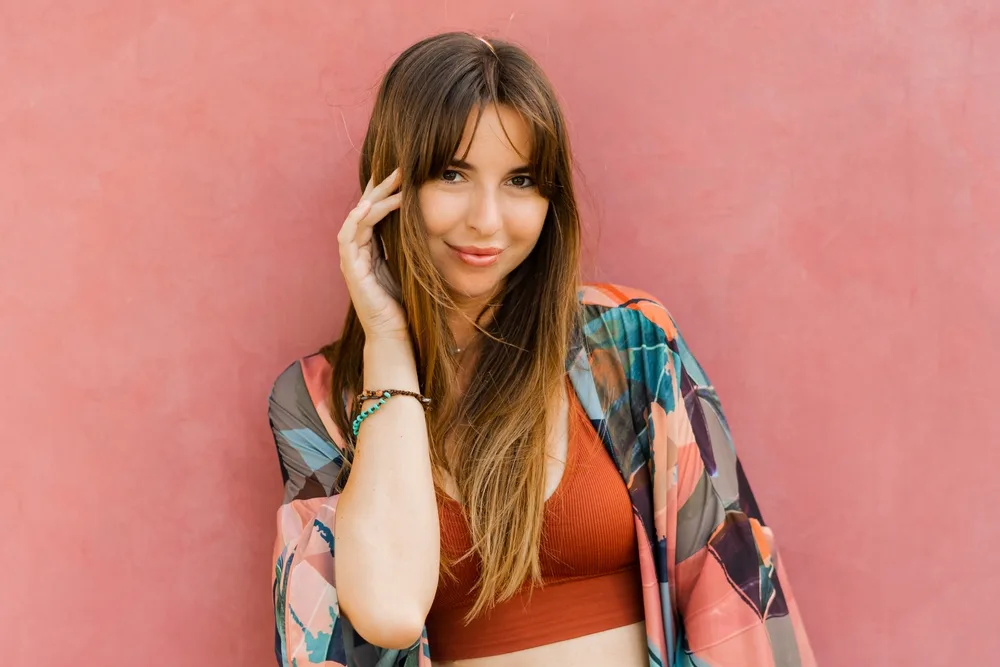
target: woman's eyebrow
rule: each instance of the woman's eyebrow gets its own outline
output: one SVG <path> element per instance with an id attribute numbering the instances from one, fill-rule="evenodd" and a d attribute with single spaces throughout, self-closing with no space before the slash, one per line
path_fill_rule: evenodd
<path id="1" fill-rule="evenodd" d="M 467 161 L 460 158 L 453 158 L 448 167 L 461 169 L 474 172 L 476 171 L 476 167 Z M 507 172 L 507 176 L 518 174 L 531 173 L 531 168 L 529 164 L 524 164 L 513 168 Z"/>

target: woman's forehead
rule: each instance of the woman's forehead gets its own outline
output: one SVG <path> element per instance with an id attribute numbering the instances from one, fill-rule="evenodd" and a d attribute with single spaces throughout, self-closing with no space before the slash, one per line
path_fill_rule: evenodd
<path id="1" fill-rule="evenodd" d="M 455 158 L 474 165 L 477 161 L 496 160 L 527 162 L 531 159 L 533 138 L 531 128 L 521 115 L 512 107 L 505 105 L 489 105 L 481 110 L 476 109 L 469 113 Z"/>

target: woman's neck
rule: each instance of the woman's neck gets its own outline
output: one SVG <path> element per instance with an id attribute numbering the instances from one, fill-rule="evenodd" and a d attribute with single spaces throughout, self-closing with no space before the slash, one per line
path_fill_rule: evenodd
<path id="1" fill-rule="evenodd" d="M 476 299 L 452 297 L 457 307 L 449 318 L 449 325 L 458 350 L 464 350 L 478 337 L 481 328 L 485 328 L 492 320 L 498 304 L 493 301 L 493 295 L 489 297 Z"/>

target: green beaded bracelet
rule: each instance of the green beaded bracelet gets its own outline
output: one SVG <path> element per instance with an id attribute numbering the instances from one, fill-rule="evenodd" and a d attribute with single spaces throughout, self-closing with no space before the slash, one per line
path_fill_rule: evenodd
<path id="1" fill-rule="evenodd" d="M 353 433 L 355 437 L 358 435 L 359 429 L 362 422 L 381 408 L 387 401 L 390 398 L 397 395 L 413 397 L 419 401 L 424 410 L 430 409 L 431 399 L 427 398 L 416 392 L 393 389 L 386 390 L 373 390 L 365 391 L 358 395 L 356 400 L 359 406 L 368 400 L 378 399 L 377 403 L 360 413 L 355 419 L 353 423 Z"/>
<path id="2" fill-rule="evenodd" d="M 375 404 L 361 412 L 355 419 L 352 426 L 354 436 L 357 436 L 362 422 L 381 408 L 381 406 L 385 404 L 392 395 L 386 390 Z"/>

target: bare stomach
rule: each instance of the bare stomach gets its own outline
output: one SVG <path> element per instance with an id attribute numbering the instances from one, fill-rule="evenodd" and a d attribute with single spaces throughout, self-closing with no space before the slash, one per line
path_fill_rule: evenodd
<path id="1" fill-rule="evenodd" d="M 454 661 L 433 661 L 434 667 L 550 667 L 554 665 L 572 665 L 581 667 L 614 665 L 618 667 L 647 667 L 649 663 L 644 623 L 639 622 L 634 624 L 560 642 L 496 656 Z"/>

